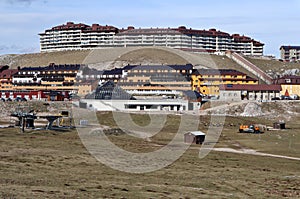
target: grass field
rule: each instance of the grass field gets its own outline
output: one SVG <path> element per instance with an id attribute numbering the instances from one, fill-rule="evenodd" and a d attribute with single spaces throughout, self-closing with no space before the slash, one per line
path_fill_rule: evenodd
<path id="1" fill-rule="evenodd" d="M 212 151 L 203 159 L 198 158 L 199 146 L 193 145 L 174 163 L 158 171 L 142 174 L 127 173 L 114 170 L 104 165 L 91 156 L 84 146 L 75 130 L 63 133 L 55 131 L 32 131 L 21 135 L 18 129 L 11 128 L 9 129 L 0 129 L 0 198 L 267 198 L 300 197 L 300 166 L 299 161 L 287 159 Z M 288 129 L 284 131 L 268 131 L 263 134 L 237 134 L 239 123 L 262 122 L 271 125 L 272 121 L 265 120 L 260 118 L 243 118 L 227 117 L 217 147 L 226 147 L 238 149 L 243 148 L 252 149 L 267 153 L 286 155 L 294 157 L 300 157 L 300 122 L 287 122 Z M 180 121 L 180 116 L 174 116 L 168 115 L 165 126 L 160 133 L 151 137 L 151 141 L 135 138 L 126 134 L 109 135 L 109 139 L 117 145 L 129 151 L 140 152 L 147 152 L 159 149 L 162 145 L 166 144 L 173 138 Z M 97 114 L 102 125 L 113 127 L 117 127 L 111 112 Z M 148 115 L 132 115 L 133 121 L 142 126 L 146 126 L 150 122 Z M 199 129 L 206 131 L 210 120 L 210 116 L 201 116 Z M 298 117 L 293 121 L 299 121 Z"/>

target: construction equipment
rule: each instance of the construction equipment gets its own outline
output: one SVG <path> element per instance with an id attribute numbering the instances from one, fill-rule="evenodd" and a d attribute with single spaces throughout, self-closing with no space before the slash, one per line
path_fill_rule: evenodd
<path id="1" fill-rule="evenodd" d="M 262 132 L 259 126 L 257 125 L 252 124 L 250 125 L 240 125 L 239 130 L 240 133 L 253 133 L 257 134 L 262 133 Z"/>

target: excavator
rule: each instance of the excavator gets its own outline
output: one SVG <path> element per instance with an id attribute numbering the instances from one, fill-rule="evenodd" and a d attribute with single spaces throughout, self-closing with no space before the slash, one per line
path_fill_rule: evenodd
<path id="1" fill-rule="evenodd" d="M 253 124 L 249 125 L 240 125 L 239 130 L 240 133 L 253 133 L 258 134 L 263 132 L 261 131 L 259 126 L 258 125 L 254 125 Z"/>

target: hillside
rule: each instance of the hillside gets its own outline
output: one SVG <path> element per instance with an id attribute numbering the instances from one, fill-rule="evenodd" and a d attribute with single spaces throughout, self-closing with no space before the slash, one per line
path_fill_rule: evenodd
<path id="1" fill-rule="evenodd" d="M 246 59 L 256 65 L 264 71 L 268 73 L 270 75 L 274 77 L 276 77 L 276 75 L 289 74 L 295 74 L 299 75 L 300 73 L 300 63 L 295 63 L 283 62 L 276 60 L 271 60 L 256 58 L 250 57 L 246 57 Z"/>
<path id="2" fill-rule="evenodd" d="M 141 64 L 145 65 L 150 64 L 162 64 L 166 65 L 171 64 L 182 64 L 191 63 L 197 68 L 210 68 L 235 69 L 245 73 L 254 78 L 255 76 L 225 56 L 214 55 L 193 53 L 164 47 L 129 47 L 127 48 L 116 48 L 91 50 L 71 51 L 52 52 L 28 54 L 8 55 L 4 55 L 0 56 L 0 65 L 8 65 L 14 68 L 19 66 L 23 67 L 30 66 L 45 66 L 50 63 L 63 64 L 87 64 L 91 67 L 99 69 L 108 69 L 125 66 L 129 64 Z M 274 76 L 276 74 L 292 73 L 299 72 L 300 67 L 300 63 L 287 63 L 274 60 L 267 60 L 247 57 L 247 59 L 265 71 Z"/>
<path id="3" fill-rule="evenodd" d="M 16 68 L 19 66 L 23 67 L 30 66 L 45 66 L 51 63 L 63 64 L 68 63 L 70 64 L 81 63 L 90 52 L 89 50 L 84 50 L 86 51 L 66 51 L 60 52 L 42 53 L 24 54 L 4 55 L 0 56 L 0 65 L 8 65 L 12 68 Z"/>

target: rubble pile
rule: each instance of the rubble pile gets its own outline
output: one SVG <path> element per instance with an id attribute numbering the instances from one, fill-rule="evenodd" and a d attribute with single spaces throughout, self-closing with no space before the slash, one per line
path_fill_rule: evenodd
<path id="1" fill-rule="evenodd" d="M 263 114 L 261 106 L 257 103 L 255 102 L 251 102 L 247 104 L 244 109 L 243 113 L 241 113 L 241 116 L 250 117 L 262 116 Z"/>

